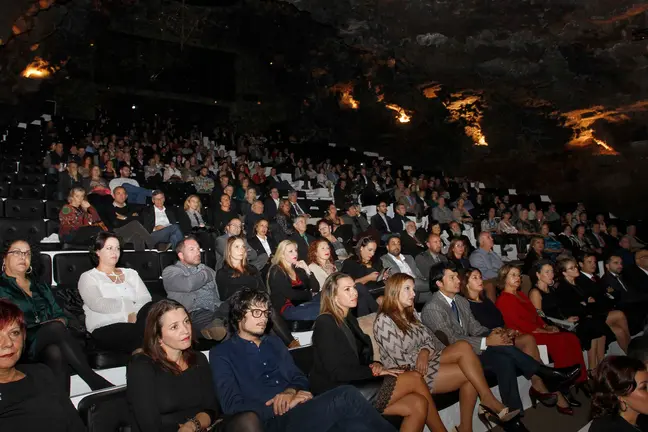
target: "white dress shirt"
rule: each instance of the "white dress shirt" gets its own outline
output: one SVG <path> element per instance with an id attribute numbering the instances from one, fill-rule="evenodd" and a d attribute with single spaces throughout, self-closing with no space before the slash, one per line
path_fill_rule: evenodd
<path id="1" fill-rule="evenodd" d="M 258 238 L 262 246 L 266 252 L 268 256 L 271 256 L 272 255 L 270 246 L 268 240 L 267 242 L 267 237 L 264 239 L 257 235 L 256 237 Z"/>
<path id="2" fill-rule="evenodd" d="M 481 339 L 480 350 L 482 351 L 486 350 L 488 346 L 487 347 L 486 337 L 482 337 Z M 451 308 L 453 303 L 454 299 L 447 296 L 440 291 L 439 292 L 442 296 L 448 303 Z M 463 328 L 463 323 L 462 323 L 460 315 L 458 314 L 459 323 Z"/>
<path id="3" fill-rule="evenodd" d="M 165 227 L 171 225 L 167 215 L 166 214 L 165 208 L 164 206 L 161 210 L 156 206 L 154 206 L 155 218 L 155 226 L 159 225 Z"/>

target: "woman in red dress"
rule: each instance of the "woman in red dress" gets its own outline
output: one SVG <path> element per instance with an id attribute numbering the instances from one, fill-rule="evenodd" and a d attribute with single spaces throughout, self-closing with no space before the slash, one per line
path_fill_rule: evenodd
<path id="1" fill-rule="evenodd" d="M 537 313 L 536 309 L 529 299 L 523 292 L 519 291 L 521 280 L 520 270 L 514 266 L 506 264 L 498 272 L 499 285 L 504 288 L 496 302 L 496 306 L 502 313 L 506 326 L 526 334 L 532 334 L 535 338 L 538 345 L 546 345 L 549 353 L 554 362 L 555 367 L 566 367 L 578 364 L 581 366 L 581 375 L 576 379 L 576 383 L 586 382 L 587 377 L 587 369 L 584 363 L 581 345 L 576 335 L 572 333 L 562 332 L 556 327 L 547 324 Z M 571 404 L 570 394 L 566 395 Z"/>

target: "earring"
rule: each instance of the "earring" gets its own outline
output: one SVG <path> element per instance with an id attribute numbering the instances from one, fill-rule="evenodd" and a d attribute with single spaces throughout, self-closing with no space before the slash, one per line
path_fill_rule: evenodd
<path id="1" fill-rule="evenodd" d="M 6 272 L 5 271 L 5 263 L 3 259 L 2 268 L 2 273 Z"/>
<path id="2" fill-rule="evenodd" d="M 626 401 L 620 400 L 619 399 L 620 405 L 620 409 L 622 412 L 626 412 L 628 408 L 628 405 Z"/>
<path id="3" fill-rule="evenodd" d="M 30 264 L 30 266 L 26 272 L 26 274 L 31 274 L 33 270 L 32 266 Z"/>

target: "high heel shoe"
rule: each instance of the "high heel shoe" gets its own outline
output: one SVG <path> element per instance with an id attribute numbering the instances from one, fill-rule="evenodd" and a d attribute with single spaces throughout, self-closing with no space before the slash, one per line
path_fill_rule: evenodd
<path id="1" fill-rule="evenodd" d="M 530 386 L 529 392 L 529 396 L 531 400 L 532 407 L 536 409 L 537 401 L 540 401 L 544 406 L 549 407 L 553 407 L 557 405 L 558 397 L 553 393 L 543 393 L 538 391 L 534 388 Z"/>
<path id="2" fill-rule="evenodd" d="M 551 368 L 543 365 L 536 371 L 535 375 L 542 379 L 543 382 L 550 392 L 554 392 L 559 390 L 562 388 L 567 388 L 580 374 L 580 365 L 561 368 Z"/>
<path id="3" fill-rule="evenodd" d="M 529 432 L 528 430 L 522 422 L 519 416 L 519 409 L 506 414 L 501 418 L 492 410 L 487 407 L 480 405 L 478 412 L 478 417 L 487 429 L 490 432 L 495 426 L 499 426 L 506 432 Z M 509 417 L 512 413 L 516 413 L 513 417 Z M 508 418 L 505 422 L 501 419 Z M 499 414 L 503 414 L 504 410 L 503 410 Z"/>
<path id="4" fill-rule="evenodd" d="M 575 398 L 571 392 L 572 391 L 570 391 L 560 392 L 567 401 L 571 407 L 575 407 L 577 408 L 582 406 L 581 402 L 580 402 Z"/>
<path id="5" fill-rule="evenodd" d="M 587 398 L 591 398 L 591 389 L 589 385 L 589 381 L 587 380 L 577 384 L 574 387 L 577 395 L 581 390 Z M 571 392 L 570 395 L 571 397 Z"/>
<path id="6" fill-rule="evenodd" d="M 556 405 L 557 411 L 561 414 L 571 416 L 575 413 L 574 412 L 571 406 L 566 407 L 562 407 L 558 405 Z"/>
<path id="7" fill-rule="evenodd" d="M 519 415 L 520 411 L 521 410 L 517 409 L 512 411 L 507 407 L 503 408 L 498 414 L 492 409 L 485 405 L 479 403 L 479 408 L 478 413 L 490 416 L 496 419 L 495 421 L 499 421 L 500 422 L 505 423 L 511 420 Z"/>

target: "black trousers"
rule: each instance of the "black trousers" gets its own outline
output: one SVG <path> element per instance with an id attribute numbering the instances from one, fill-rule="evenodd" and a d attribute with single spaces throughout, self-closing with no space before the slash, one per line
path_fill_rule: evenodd
<path id="1" fill-rule="evenodd" d="M 77 245 L 91 245 L 94 238 L 97 234 L 103 231 L 101 227 L 95 226 L 84 226 L 64 236 L 61 240 L 65 243 Z"/>
<path id="2" fill-rule="evenodd" d="M 111 351 L 118 351 L 124 353 L 130 354 L 137 349 L 142 347 L 146 318 L 153 302 L 149 302 L 140 309 L 137 314 L 137 318 L 135 323 L 118 323 L 112 324 L 95 329 L 92 333 L 93 338 L 99 347 Z"/>

